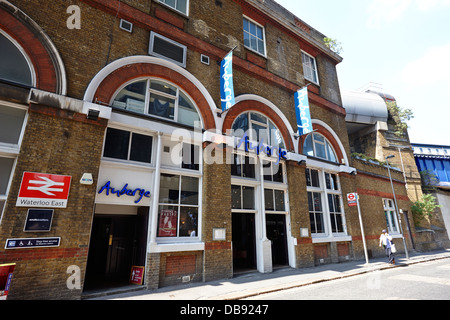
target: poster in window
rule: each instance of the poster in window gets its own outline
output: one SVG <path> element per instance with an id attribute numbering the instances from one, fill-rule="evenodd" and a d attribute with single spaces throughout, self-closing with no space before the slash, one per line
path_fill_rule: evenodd
<path id="1" fill-rule="evenodd" d="M 159 220 L 158 237 L 176 237 L 177 235 L 177 221 L 178 215 L 176 210 L 169 210 L 164 209 L 160 210 Z"/>

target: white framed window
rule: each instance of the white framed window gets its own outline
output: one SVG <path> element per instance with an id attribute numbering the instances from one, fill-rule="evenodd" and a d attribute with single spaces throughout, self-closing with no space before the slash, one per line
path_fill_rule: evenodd
<path id="1" fill-rule="evenodd" d="M 265 57 L 266 55 L 265 32 L 264 27 L 260 25 L 246 17 L 243 17 L 243 24 L 244 46 L 247 48 Z"/>
<path id="2" fill-rule="evenodd" d="M 168 60 L 184 68 L 186 67 L 187 46 L 181 44 L 175 41 L 163 36 L 156 33 L 152 31 L 150 34 L 149 54 L 155 56 Z"/>
<path id="3" fill-rule="evenodd" d="M 383 199 L 383 204 L 385 217 L 388 230 L 390 234 L 399 234 L 399 227 L 394 201 L 391 199 Z"/>
<path id="4" fill-rule="evenodd" d="M 173 121 L 184 125 L 188 125 L 193 127 L 197 126 L 201 126 L 201 122 L 199 114 L 195 105 L 190 97 L 182 90 L 173 84 L 161 79 L 151 78 L 146 78 L 131 81 L 127 83 L 121 88 L 117 92 L 112 100 L 111 105 L 114 107 L 133 112 L 142 114 L 146 114 Z"/>
<path id="5" fill-rule="evenodd" d="M 152 163 L 153 136 L 142 134 L 135 132 L 108 127 L 105 136 L 105 140 L 103 153 L 103 157 L 108 158 L 133 162 L 143 163 L 148 164 Z"/>
<path id="6" fill-rule="evenodd" d="M 338 162 L 336 154 L 330 142 L 322 134 L 314 133 L 307 136 L 305 140 L 303 150 L 303 154 L 319 158 L 333 162 Z"/>
<path id="7" fill-rule="evenodd" d="M 312 56 L 302 51 L 301 55 L 302 57 L 303 70 L 305 79 L 306 79 L 318 85 L 319 85 L 319 81 L 317 68 L 316 59 Z"/>
<path id="8" fill-rule="evenodd" d="M 320 237 L 324 237 L 334 235 L 341 236 L 347 234 L 346 225 L 345 214 L 343 210 L 343 201 L 339 178 L 337 174 L 314 168 L 306 168 L 306 178 L 308 202 L 310 217 L 311 232 L 313 236 Z"/>
<path id="9" fill-rule="evenodd" d="M 0 223 L 1 223 L 3 212 L 6 202 L 12 178 L 23 137 L 27 121 L 27 107 L 13 103 L 0 101 Z"/>
<path id="10" fill-rule="evenodd" d="M 200 186 L 199 187 L 200 179 L 196 177 L 174 174 L 162 173 L 160 179 L 159 205 L 158 214 L 157 237 L 163 239 L 163 238 L 170 239 L 188 238 L 199 241 L 199 208 L 200 198 L 199 194 Z"/>
<path id="11" fill-rule="evenodd" d="M 176 11 L 180 12 L 185 15 L 188 16 L 189 6 L 189 0 L 157 0 L 161 3 L 166 5 L 171 8 L 175 9 Z"/>
<path id="12" fill-rule="evenodd" d="M 232 127 L 235 137 L 243 137 L 246 132 L 250 141 L 258 142 L 269 145 L 274 147 L 285 148 L 285 144 L 283 140 L 281 132 L 279 130 L 271 120 L 264 115 L 260 113 L 256 112 L 245 112 L 238 116 L 234 121 Z"/>

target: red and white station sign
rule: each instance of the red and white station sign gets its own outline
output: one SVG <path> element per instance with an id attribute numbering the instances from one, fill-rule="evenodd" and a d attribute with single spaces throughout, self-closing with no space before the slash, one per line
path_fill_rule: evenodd
<path id="1" fill-rule="evenodd" d="M 24 172 L 20 189 L 16 204 L 19 207 L 38 207 L 61 208 L 66 208 L 68 199 L 71 181 L 71 176 L 57 175 L 40 173 Z"/>
<path id="2" fill-rule="evenodd" d="M 348 205 L 351 206 L 357 206 L 357 200 L 358 194 L 356 193 L 351 193 L 347 194 Z"/>

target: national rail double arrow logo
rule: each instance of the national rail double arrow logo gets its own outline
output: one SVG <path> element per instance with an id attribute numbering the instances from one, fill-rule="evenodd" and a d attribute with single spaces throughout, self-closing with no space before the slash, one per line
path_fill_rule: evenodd
<path id="1" fill-rule="evenodd" d="M 25 207 L 39 207 L 62 208 L 66 208 L 70 188 L 71 176 L 57 175 L 40 173 L 24 172 L 16 206 Z"/>

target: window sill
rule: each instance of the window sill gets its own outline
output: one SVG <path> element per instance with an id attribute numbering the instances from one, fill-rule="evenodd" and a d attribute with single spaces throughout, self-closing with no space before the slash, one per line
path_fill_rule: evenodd
<path id="1" fill-rule="evenodd" d="M 152 253 L 178 252 L 183 251 L 204 251 L 205 247 L 205 246 L 204 242 L 194 242 L 190 243 L 186 242 L 181 242 L 177 243 L 151 243 L 149 248 L 149 252 Z"/>
<path id="2" fill-rule="evenodd" d="M 330 236 L 324 236 L 312 237 L 312 243 L 322 243 L 337 242 L 352 241 L 352 236 L 346 235 L 338 236 L 340 235 L 332 235 Z"/>

